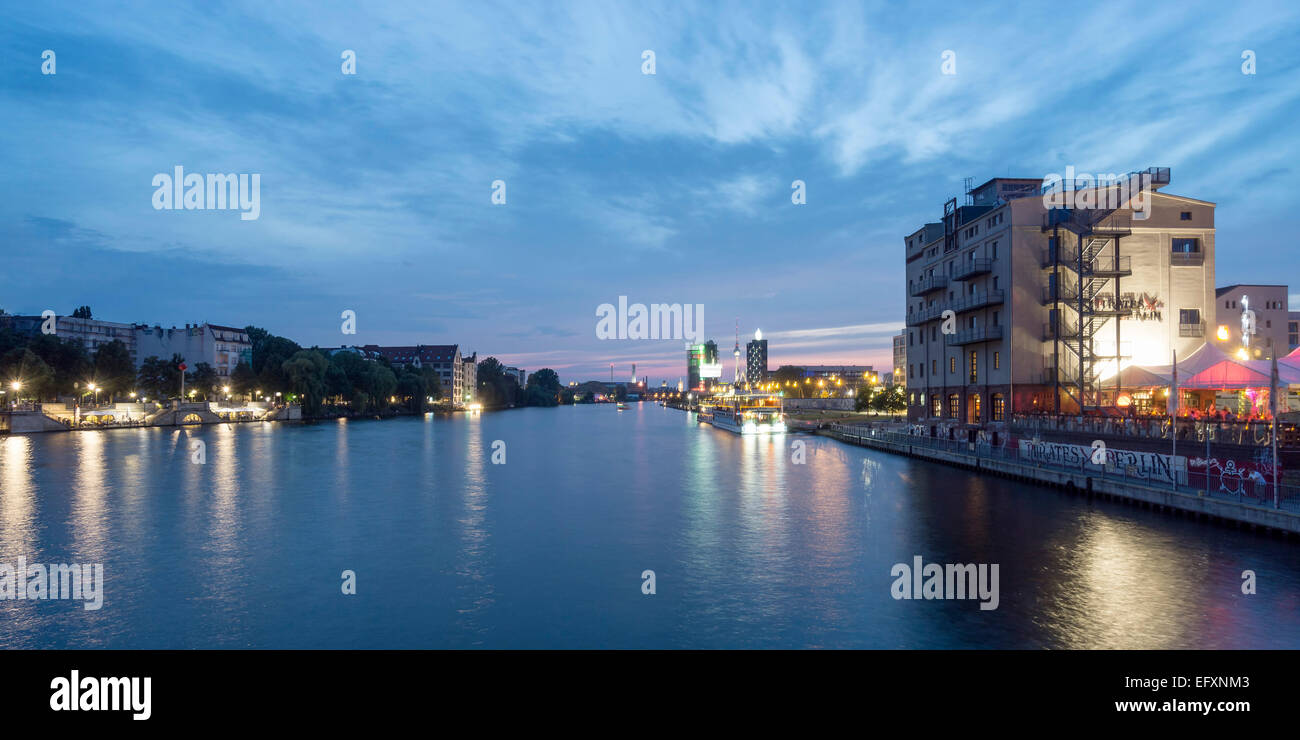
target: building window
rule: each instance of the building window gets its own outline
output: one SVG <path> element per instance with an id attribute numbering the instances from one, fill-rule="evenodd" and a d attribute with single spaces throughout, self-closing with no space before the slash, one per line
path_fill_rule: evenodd
<path id="1" fill-rule="evenodd" d="M 969 415 L 967 421 L 972 424 L 977 424 L 980 422 L 981 406 L 981 398 L 979 394 L 972 394 L 968 399 L 968 407 Z"/>
<path id="2" fill-rule="evenodd" d="M 991 325 L 995 326 L 1000 325 L 999 322 L 1000 312 L 994 311 L 992 315 L 992 320 Z"/>
<path id="3" fill-rule="evenodd" d="M 1000 352 L 996 351 L 993 354 L 993 369 L 1000 369 Z"/>
<path id="4" fill-rule="evenodd" d="M 955 356 L 950 357 L 950 368 L 949 373 L 956 373 L 956 360 Z"/>
<path id="5" fill-rule="evenodd" d="M 1005 406 L 1005 400 L 1003 395 L 999 393 L 994 393 L 991 398 L 991 412 L 992 416 L 991 420 L 995 422 L 1000 422 L 1004 420 Z"/>
<path id="6" fill-rule="evenodd" d="M 1200 322 L 1200 316 L 1199 309 L 1180 309 L 1179 312 L 1180 324 L 1188 325 L 1199 324 Z"/>
<path id="7" fill-rule="evenodd" d="M 940 396 L 936 394 L 931 396 L 931 417 L 938 418 L 942 416 L 941 404 L 942 401 Z"/>
<path id="8" fill-rule="evenodd" d="M 1180 212 L 1180 220 L 1185 221 L 1190 221 L 1192 218 L 1192 212 Z"/>
<path id="9" fill-rule="evenodd" d="M 955 394 L 950 394 L 948 397 L 948 414 L 949 418 L 956 419 L 960 419 L 960 403 L 959 396 Z"/>
<path id="10" fill-rule="evenodd" d="M 938 375 L 937 366 L 937 359 L 932 359 L 932 375 Z"/>
<path id="11" fill-rule="evenodd" d="M 1199 239 L 1195 238 L 1173 238 L 1171 251 L 1175 253 L 1191 254 L 1200 252 Z"/>
<path id="12" fill-rule="evenodd" d="M 990 246 L 990 257 L 993 259 L 997 259 L 998 241 L 993 241 Z"/>
<path id="13" fill-rule="evenodd" d="M 977 358 L 978 356 L 976 351 L 970 351 L 969 356 L 969 381 L 972 385 L 978 382 L 978 363 Z"/>

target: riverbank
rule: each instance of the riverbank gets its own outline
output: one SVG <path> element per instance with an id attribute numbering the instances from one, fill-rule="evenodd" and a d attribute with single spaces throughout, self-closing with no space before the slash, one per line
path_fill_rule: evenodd
<path id="1" fill-rule="evenodd" d="M 1058 488 L 1081 495 L 1123 501 L 1150 509 L 1269 531 L 1287 536 L 1300 536 L 1300 511 L 1247 502 L 1239 497 L 1236 501 L 1204 494 L 1199 490 L 1177 485 L 1157 485 L 1145 480 L 1104 474 L 1104 467 L 1097 472 L 1046 464 L 1021 458 L 1013 450 L 1002 450 L 970 444 L 910 435 L 869 428 L 834 425 L 812 432 L 842 442 L 1006 478 Z"/>

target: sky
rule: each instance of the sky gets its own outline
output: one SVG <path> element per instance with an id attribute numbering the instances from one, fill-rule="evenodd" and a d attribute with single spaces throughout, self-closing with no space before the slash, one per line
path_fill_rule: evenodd
<path id="1" fill-rule="evenodd" d="M 377 3 L 4 3 L 0 37 L 0 307 L 12 313 L 69 312 L 85 303 L 100 319 L 171 326 L 202 322 L 260 326 L 305 345 L 450 343 L 528 370 L 553 367 L 565 382 L 637 374 L 673 384 L 686 373 L 683 340 L 598 339 L 597 308 L 619 302 L 703 305 L 705 334 L 719 343 L 728 378 L 737 322 L 743 343 L 761 327 L 774 369 L 780 364 L 870 364 L 887 371 L 904 312 L 903 237 L 941 216 L 944 201 L 991 177 L 1172 168 L 1170 192 L 1217 203 L 1217 283 L 1289 283 L 1300 306 L 1300 260 L 1294 229 L 1300 128 L 1300 4 L 1283 2 L 1073 3 Z M 156 209 L 154 178 L 181 165 L 188 173 L 258 174 L 259 218 L 244 220 L 237 210 Z M 342 333 L 346 310 L 356 312 L 356 334 Z M 803 181 L 806 203 L 791 202 L 795 180 Z M 54 74 L 42 74 L 44 51 L 54 51 Z M 355 74 L 343 74 L 345 49 L 355 54 Z M 1245 51 L 1254 53 L 1255 74 L 1242 74 Z"/>

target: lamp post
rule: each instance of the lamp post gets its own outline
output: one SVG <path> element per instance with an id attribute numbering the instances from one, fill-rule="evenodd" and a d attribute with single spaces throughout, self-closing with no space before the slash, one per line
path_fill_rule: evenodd
<path id="1" fill-rule="evenodd" d="M 22 387 L 22 382 L 15 380 L 11 382 L 11 387 L 14 393 L 11 402 L 11 407 L 15 409 L 20 399 L 19 394 Z"/>

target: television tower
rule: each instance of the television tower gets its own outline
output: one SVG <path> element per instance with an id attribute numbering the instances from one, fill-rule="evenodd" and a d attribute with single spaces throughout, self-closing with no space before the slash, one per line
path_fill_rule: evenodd
<path id="1" fill-rule="evenodd" d="M 741 369 L 741 352 L 739 344 L 738 316 L 736 320 L 735 337 L 735 343 L 733 353 L 735 361 L 735 373 L 734 386 L 739 386 L 742 380 Z"/>

